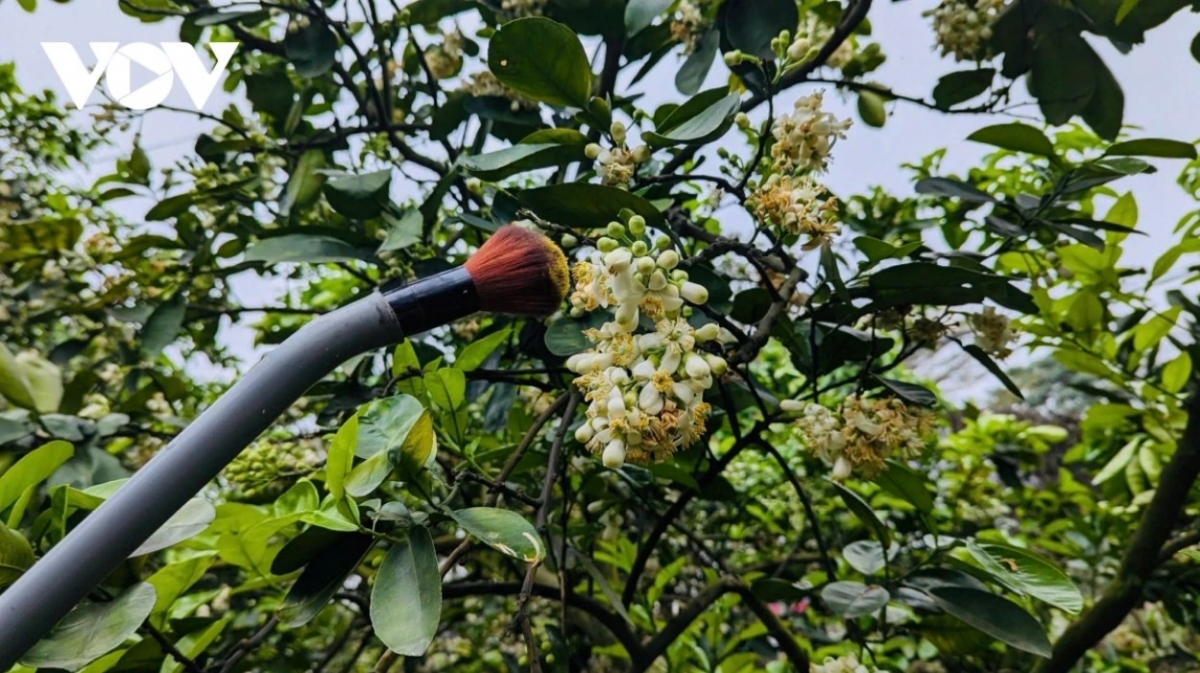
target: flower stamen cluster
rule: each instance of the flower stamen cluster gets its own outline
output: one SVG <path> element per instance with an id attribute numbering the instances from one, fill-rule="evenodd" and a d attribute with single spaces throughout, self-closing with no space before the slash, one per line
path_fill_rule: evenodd
<path id="1" fill-rule="evenodd" d="M 773 174 L 747 198 L 747 205 L 760 221 L 774 225 L 786 234 L 806 235 L 810 238 L 803 247 L 807 250 L 818 247 L 840 232 L 837 221 L 839 201 L 808 176 L 797 178 Z"/>
<path id="2" fill-rule="evenodd" d="M 824 92 L 818 91 L 795 101 L 793 113 L 779 116 L 774 122 L 772 131 L 775 141 L 771 149 L 777 171 L 784 173 L 805 170 L 818 173 L 826 170 L 833 145 L 839 139 L 843 139 L 852 122 L 849 118 L 840 120 L 822 108 Z"/>
<path id="3" fill-rule="evenodd" d="M 968 321 L 975 335 L 975 345 L 986 353 L 1001 359 L 1008 357 L 1012 352 L 1009 344 L 1017 339 L 1017 334 L 1012 328 L 1009 318 L 1003 314 L 997 313 L 994 307 L 987 306 L 982 313 L 970 316 Z"/>
<path id="4" fill-rule="evenodd" d="M 707 27 L 707 22 L 704 17 L 702 10 L 695 4 L 687 0 L 682 0 L 678 6 L 674 17 L 670 24 L 671 37 L 675 40 L 681 42 L 684 46 L 684 55 L 690 54 L 694 52 Z"/>
<path id="5" fill-rule="evenodd" d="M 589 144 L 585 149 L 586 156 L 594 160 L 597 173 L 601 179 L 602 184 L 610 186 L 627 186 L 635 175 L 638 165 L 649 160 L 651 153 L 648 147 L 644 145 L 631 149 L 626 145 L 627 131 L 623 123 L 618 121 L 613 123 L 610 129 L 610 134 L 614 142 L 614 147 L 606 149 L 595 143 Z"/>
<path id="6" fill-rule="evenodd" d="M 857 471 L 870 479 L 885 468 L 885 460 L 896 454 L 905 459 L 917 457 L 924 449 L 937 424 L 935 415 L 924 409 L 907 404 L 898 398 L 878 398 L 866 399 L 854 395 L 847 398 L 838 412 L 817 403 L 804 404 L 790 400 L 783 403 L 784 410 L 801 412 L 796 424 L 811 450 L 833 466 L 833 479 L 844 480 Z"/>
<path id="7" fill-rule="evenodd" d="M 567 368 L 579 375 L 574 381 L 588 403 L 587 420 L 576 432 L 576 439 L 601 456 L 606 467 L 615 468 L 627 461 L 637 463 L 661 462 L 670 458 L 676 450 L 690 446 L 704 435 L 711 406 L 703 401 L 704 394 L 728 368 L 720 356 L 698 350 L 697 346 L 720 338 L 720 330 L 714 322 L 695 328 L 688 320 L 691 310 L 687 303 L 698 305 L 707 301 L 707 289 L 688 280 L 687 273 L 677 268 L 680 257 L 666 237 L 661 237 L 652 250 L 644 239 L 645 219 L 635 215 L 629 219 L 628 226 L 612 223 L 589 260 L 577 262 L 573 270 L 576 288 L 570 299 L 574 316 L 601 309 L 611 311 L 613 319 L 584 333 L 594 346 L 567 359 Z M 653 331 L 639 331 L 642 316 L 654 323 Z"/>
<path id="8" fill-rule="evenodd" d="M 943 0 L 939 6 L 922 14 L 926 16 L 932 16 L 937 45 L 942 55 L 953 55 L 956 61 L 981 61 L 988 57 L 986 44 L 992 37 L 992 27 L 1007 5 L 1009 0 Z"/>
<path id="9" fill-rule="evenodd" d="M 425 50 L 424 59 L 427 67 L 435 79 L 446 79 L 457 75 L 461 68 L 463 61 L 463 48 L 465 44 L 465 40 L 461 32 L 454 30 L 443 36 L 442 44 L 431 46 Z"/>

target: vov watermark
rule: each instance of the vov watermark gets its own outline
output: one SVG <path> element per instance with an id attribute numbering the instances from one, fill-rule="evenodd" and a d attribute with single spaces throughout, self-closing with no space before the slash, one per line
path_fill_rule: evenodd
<path id="1" fill-rule="evenodd" d="M 41 46 L 49 58 L 73 103 L 82 109 L 104 75 L 109 94 L 121 105 L 133 110 L 145 110 L 162 104 L 172 90 L 177 76 L 198 111 L 202 109 L 215 88 L 238 46 L 238 42 L 213 42 L 208 45 L 216 59 L 216 64 L 211 71 L 207 69 L 195 47 L 185 42 L 164 42 L 157 45 L 144 42 L 134 42 L 122 46 L 117 42 L 89 42 L 96 63 L 90 72 L 73 45 L 63 42 L 42 42 Z M 132 90 L 131 66 L 135 63 L 157 76 L 136 90 Z"/>

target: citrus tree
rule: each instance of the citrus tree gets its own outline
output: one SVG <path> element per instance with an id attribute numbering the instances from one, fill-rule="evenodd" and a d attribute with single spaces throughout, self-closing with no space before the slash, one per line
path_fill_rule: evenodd
<path id="1" fill-rule="evenodd" d="M 1125 177 L 1179 170 L 1179 186 L 1200 199 L 1200 166 L 1193 143 L 1125 134 L 1122 87 L 1088 41 L 1105 38 L 1126 52 L 1188 5 L 1178 0 L 945 0 L 924 15 L 946 72 L 931 92 L 897 92 L 872 76 L 887 56 L 872 37 L 871 0 L 293 0 L 211 4 L 206 0 L 120 0 L 131 21 L 168 22 L 186 43 L 239 42 L 223 83 L 230 103 L 197 115 L 210 125 L 183 162 L 154 167 L 138 136 L 109 174 L 83 188 L 61 177 L 112 132 L 135 129 L 143 112 L 95 103 L 92 128 L 77 129 L 52 94 L 20 91 L 10 64 L 0 70 L 0 588 L 10 585 L 228 387 L 202 370 L 242 371 L 248 354 L 229 348 L 230 328 L 250 329 L 267 349 L 315 317 L 389 282 L 417 279 L 462 263 L 502 224 L 543 232 L 572 257 L 572 291 L 559 312 L 541 321 L 479 314 L 348 362 L 308 393 L 22 659 L 16 670 L 144 671 L 872 671 L 1197 671 L 1200 434 L 1195 385 L 1199 209 L 1179 222 L 1169 251 L 1154 261 L 1122 254 L 1139 221 Z M 944 171 L 940 149 L 906 164 L 912 189 L 835 195 L 822 181 L 838 169 L 838 142 L 916 106 L 980 119 L 969 139 L 992 151 L 965 175 Z M 918 363 L 942 353 L 960 369 L 984 373 L 1009 399 L 987 410 L 939 393 Z M 858 120 L 837 117 L 827 100 L 840 94 L 857 100 Z M 136 222 L 112 215 L 111 202 L 151 203 Z M 1040 117 L 1031 123 L 1004 116 L 1010 106 L 1032 100 Z M 247 304 L 233 284 L 264 288 Z"/>

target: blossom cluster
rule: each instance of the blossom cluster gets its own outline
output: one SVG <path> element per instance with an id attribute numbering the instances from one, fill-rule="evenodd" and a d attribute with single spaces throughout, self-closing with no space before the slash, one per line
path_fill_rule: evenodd
<path id="1" fill-rule="evenodd" d="M 694 3 L 688 0 L 681 0 L 676 9 L 675 16 L 670 24 L 671 37 L 684 45 L 684 54 L 691 54 L 696 48 L 707 27 L 702 9 Z"/>
<path id="2" fill-rule="evenodd" d="M 441 44 L 432 46 L 426 49 L 424 55 L 425 64 L 435 79 L 445 79 L 455 76 L 461 68 L 463 61 L 463 49 L 465 45 L 465 40 L 461 32 L 457 29 L 445 34 Z"/>
<path id="3" fill-rule="evenodd" d="M 689 280 L 686 272 L 678 268 L 680 259 L 667 237 L 661 237 L 652 248 L 644 239 L 646 220 L 634 214 L 625 225 L 613 222 L 588 258 L 575 264 L 573 270 L 575 289 L 570 298 L 572 316 L 598 310 L 610 311 L 613 319 L 584 333 L 594 346 L 567 359 L 567 368 L 579 375 L 574 381 L 588 404 L 585 422 L 577 429 L 576 438 L 593 452 L 601 454 L 605 466 L 615 468 L 627 461 L 640 463 L 668 460 L 676 450 L 691 445 L 704 435 L 711 406 L 703 401 L 704 394 L 727 369 L 726 361 L 717 355 L 699 350 L 697 346 L 723 338 L 717 325 L 709 322 L 697 327 L 689 322 L 690 304 L 699 305 L 707 301 L 707 289 Z M 654 326 L 653 331 L 641 328 L 643 318 Z"/>
<path id="4" fill-rule="evenodd" d="M 774 225 L 785 233 L 809 236 L 804 249 L 813 249 L 828 241 L 840 231 L 837 221 L 837 199 L 828 193 L 811 178 L 806 176 L 797 178 L 773 174 L 747 198 L 747 204 L 760 221 Z"/>
<path id="5" fill-rule="evenodd" d="M 627 130 L 622 122 L 616 121 L 611 126 L 609 131 L 615 145 L 611 148 L 604 148 L 594 142 L 586 146 L 585 153 L 587 157 L 594 160 L 597 173 L 601 179 L 602 184 L 610 186 L 627 186 L 632 179 L 639 165 L 648 161 L 651 153 L 648 147 L 644 145 L 631 149 L 626 145 Z"/>
<path id="6" fill-rule="evenodd" d="M 992 27 L 1008 3 L 1008 0 L 944 0 L 934 9 L 924 12 L 924 16 L 932 16 L 937 45 L 942 55 L 953 55 L 956 61 L 980 61 L 987 57 L 985 46 L 992 36 Z"/>
<path id="7" fill-rule="evenodd" d="M 985 352 L 998 358 L 1004 359 L 1013 352 L 1009 344 L 1016 339 L 1016 334 L 1011 325 L 1008 317 L 996 312 L 995 307 L 987 306 L 982 313 L 971 316 L 969 322 L 975 334 L 975 345 Z"/>
<path id="8" fill-rule="evenodd" d="M 897 398 L 863 398 L 855 395 L 847 398 L 838 412 L 817 403 L 804 404 L 791 400 L 783 402 L 784 410 L 801 413 L 796 424 L 811 450 L 833 466 L 833 479 L 844 480 L 857 470 L 867 477 L 875 476 L 885 467 L 885 460 L 896 454 L 903 458 L 916 458 L 925 448 L 929 437 L 935 429 L 936 417 L 928 411 L 908 404 Z"/>
<path id="9" fill-rule="evenodd" d="M 502 0 L 501 6 L 502 14 L 502 19 L 509 20 L 533 16 L 539 16 L 543 14 L 545 7 L 549 2 L 549 0 Z"/>
<path id="10" fill-rule="evenodd" d="M 539 105 L 536 101 L 514 91 L 505 85 L 488 70 L 472 75 L 467 82 L 457 90 L 478 97 L 498 97 L 510 99 L 510 108 L 513 112 L 537 110 Z"/>
<path id="11" fill-rule="evenodd" d="M 772 130 L 775 141 L 771 149 L 777 171 L 786 173 L 801 169 L 818 173 L 826 170 L 833 145 L 839 139 L 844 139 L 853 121 L 846 119 L 839 120 L 831 113 L 823 109 L 823 92 L 818 91 L 795 101 L 792 113 L 781 115 L 775 119 Z"/>
<path id="12" fill-rule="evenodd" d="M 786 52 L 790 66 L 801 65 L 811 60 L 832 35 L 833 29 L 811 13 L 806 21 L 803 21 L 791 43 L 787 47 Z M 825 62 L 828 66 L 839 69 L 843 68 L 854 59 L 854 46 L 851 39 L 844 39 Z"/>
<path id="13" fill-rule="evenodd" d="M 869 667 L 859 661 L 856 655 L 851 653 L 837 658 L 829 657 L 825 659 L 823 664 L 818 665 L 815 662 L 811 664 L 811 673 L 882 673 L 874 667 Z"/>

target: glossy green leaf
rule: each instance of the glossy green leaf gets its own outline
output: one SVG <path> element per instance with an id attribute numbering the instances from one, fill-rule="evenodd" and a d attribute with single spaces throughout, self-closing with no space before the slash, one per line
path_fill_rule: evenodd
<path id="1" fill-rule="evenodd" d="M 464 348 L 455 360 L 454 364 L 455 368 L 465 371 L 472 371 L 478 368 L 492 353 L 501 344 L 511 335 L 511 328 L 504 328 L 473 341 Z"/>
<path id="2" fill-rule="evenodd" d="M 36 409 L 36 404 L 20 363 L 3 342 L 0 340 L 0 397 L 17 406 L 27 409 Z"/>
<path id="3" fill-rule="evenodd" d="M 947 178 L 927 178 L 919 180 L 916 184 L 915 191 L 919 194 L 923 194 L 959 198 L 965 201 L 979 203 L 987 203 L 994 202 L 994 198 L 971 185 L 960 181 Z"/>
<path id="4" fill-rule="evenodd" d="M 326 165 L 326 157 L 323 150 L 313 149 L 305 151 L 298 160 L 287 182 L 279 207 L 282 215 L 287 218 L 293 210 L 306 208 L 312 205 L 320 195 L 326 179 L 325 175 L 319 172 Z"/>
<path id="5" fill-rule="evenodd" d="M 516 195 L 517 199 L 541 218 L 573 228 L 600 228 L 617 219 L 621 209 L 628 209 L 645 218 L 651 227 L 660 228 L 665 224 L 662 213 L 647 200 L 626 190 L 596 184 L 576 183 L 567 183 L 519 191 Z"/>
<path id="6" fill-rule="evenodd" d="M 118 646 L 135 631 L 150 614 L 154 606 L 156 596 L 154 587 L 145 582 L 134 585 L 109 602 L 95 602 L 76 607 L 65 617 L 40 641 L 21 658 L 19 663 L 36 668 L 56 668 L 71 671 L 77 670 Z"/>
<path id="7" fill-rule="evenodd" d="M 587 160 L 584 151 L 585 144 L 540 143 L 532 144 L 521 143 L 510 147 L 464 159 L 461 163 L 465 169 L 481 179 L 489 181 L 498 181 L 516 174 L 537 169 L 564 165 L 571 162 Z"/>
<path id="8" fill-rule="evenodd" d="M 1185 159 L 1193 160 L 1197 158 L 1197 151 L 1194 144 L 1174 140 L 1158 138 L 1147 138 L 1126 141 L 1113 144 L 1105 151 L 1105 156 L 1142 156 Z"/>
<path id="9" fill-rule="evenodd" d="M 339 429 L 330 443 L 328 448 L 325 469 L 325 481 L 326 487 L 332 496 L 337 499 L 341 499 L 345 492 L 345 480 L 350 470 L 357 448 L 359 436 L 359 417 L 357 413 L 348 419 Z"/>
<path id="10" fill-rule="evenodd" d="M 0 512 L 7 510 L 22 494 L 28 488 L 39 485 L 48 478 L 64 463 L 74 455 L 74 447 L 66 441 L 52 441 L 30 452 L 24 456 L 0 476 Z"/>
<path id="11" fill-rule="evenodd" d="M 151 623 L 161 629 L 165 624 L 167 611 L 189 589 L 202 579 L 215 560 L 217 554 L 215 550 L 210 550 L 181 561 L 163 566 L 146 580 L 154 587 L 156 594 L 155 604 L 150 617 Z"/>
<path id="12" fill-rule="evenodd" d="M 842 550 L 842 554 L 846 561 L 857 571 L 868 576 L 876 574 L 885 568 L 887 563 L 882 545 L 874 540 L 860 540 L 851 543 Z"/>
<path id="13" fill-rule="evenodd" d="M 336 54 L 338 47 L 338 41 L 332 30 L 322 22 L 314 19 L 301 26 L 294 24 L 289 27 L 284 40 L 284 47 L 286 56 L 301 77 L 310 78 L 318 77 L 329 71 L 336 61 Z"/>
<path id="14" fill-rule="evenodd" d="M 166 548 L 197 535 L 206 529 L 216 516 L 216 512 L 212 504 L 202 498 L 194 498 L 185 503 L 167 522 L 141 544 L 130 556 L 131 558 L 151 553 Z"/>
<path id="15" fill-rule="evenodd" d="M 1010 392 L 1019 399 L 1024 400 L 1025 398 L 1020 389 L 1012 380 L 989 355 L 978 346 L 974 344 L 971 344 L 962 346 L 963 350 L 981 364 L 999 380 L 1005 387 Z"/>
<path id="16" fill-rule="evenodd" d="M 1017 649 L 1045 657 L 1049 657 L 1051 650 L 1050 643 L 1041 625 L 1027 612 L 1013 602 L 985 591 L 959 587 L 939 587 L 930 589 L 928 593 L 944 611 L 986 634 Z"/>
<path id="17" fill-rule="evenodd" d="M 644 133 L 641 137 L 651 146 L 664 147 L 679 144 L 702 144 L 714 141 L 724 134 L 731 127 L 734 115 L 740 108 L 740 97 L 736 94 L 730 94 L 727 87 L 719 87 L 699 94 L 676 109 L 659 124 L 655 131 Z"/>
<path id="18" fill-rule="evenodd" d="M 971 99 L 987 91 L 995 77 L 995 70 L 991 68 L 982 68 L 978 69 L 954 72 L 940 77 L 932 95 L 937 106 L 942 109 L 948 109 L 953 106 Z"/>
<path id="19" fill-rule="evenodd" d="M 448 368 L 443 368 L 425 375 L 424 379 L 430 398 L 435 406 L 442 411 L 452 411 L 462 405 L 465 399 L 466 381 L 464 372 L 460 369 Z"/>
<path id="20" fill-rule="evenodd" d="M 374 401 L 361 412 L 358 433 L 358 441 L 355 455 L 360 458 L 368 458 L 400 448 L 413 426 L 425 410 L 417 399 L 409 395 L 402 394 Z"/>
<path id="21" fill-rule="evenodd" d="M 228 613 L 222 618 L 186 635 L 175 644 L 177 650 L 190 660 L 194 660 L 207 651 L 212 644 L 216 641 L 234 618 L 234 613 Z M 184 664 L 172 658 L 168 658 L 163 661 L 158 673 L 181 673 L 184 669 Z"/>
<path id="22" fill-rule="evenodd" d="M 408 209 L 399 217 L 394 216 L 391 212 L 385 211 L 381 214 L 383 220 L 387 225 L 387 233 L 385 239 L 378 249 L 379 253 L 405 249 L 421 241 L 424 229 L 424 217 L 418 209 Z"/>
<path id="23" fill-rule="evenodd" d="M 0 522 L 0 591 L 2 591 L 14 582 L 27 569 L 35 562 L 35 556 L 33 550 L 26 538 L 18 531 L 11 529 Z"/>
<path id="24" fill-rule="evenodd" d="M 178 295 L 157 307 L 147 320 L 140 334 L 141 348 L 144 355 L 151 358 L 161 352 L 163 348 L 173 342 L 177 337 L 182 329 L 187 308 L 186 296 Z"/>
<path id="25" fill-rule="evenodd" d="M 886 548 L 890 543 L 890 533 L 887 527 L 879 518 L 868 503 L 861 498 L 857 493 L 837 482 L 830 482 L 849 509 L 867 528 L 873 531 L 877 538 Z"/>
<path id="26" fill-rule="evenodd" d="M 50 361 L 35 354 L 26 352 L 17 355 L 16 360 L 34 403 L 34 409 L 42 414 L 49 414 L 58 411 L 64 396 L 63 374 L 59 367 Z"/>
<path id="27" fill-rule="evenodd" d="M 535 528 L 519 514 L 507 510 L 490 507 L 476 507 L 456 511 L 451 514 L 455 521 L 467 532 L 492 547 L 505 554 L 529 563 L 541 562 L 545 555 L 545 547 Z"/>
<path id="28" fill-rule="evenodd" d="M 715 29 L 710 29 L 698 42 L 696 49 L 687 58 L 677 72 L 675 78 L 675 86 L 680 93 L 689 96 L 695 95 L 703 85 L 712 67 L 720 47 L 720 39 L 719 32 Z"/>
<path id="29" fill-rule="evenodd" d="M 969 135 L 967 139 L 1013 151 L 1049 157 L 1055 156 L 1053 144 L 1041 131 L 1029 125 L 1017 122 L 989 126 L 978 130 Z"/>
<path id="30" fill-rule="evenodd" d="M 650 26 L 654 19 L 662 15 L 672 4 L 674 0 L 630 0 L 625 9 L 624 18 L 627 36 L 632 36 Z"/>
<path id="31" fill-rule="evenodd" d="M 383 451 L 376 454 L 355 466 L 346 477 L 344 484 L 345 493 L 354 498 L 362 498 L 375 491 L 387 478 L 394 468 L 388 451 Z"/>
<path id="32" fill-rule="evenodd" d="M 389 200 L 389 191 L 391 180 L 391 170 L 381 170 L 359 175 L 341 176 L 327 181 L 323 191 L 329 203 L 338 213 L 354 219 L 368 219 L 378 216 Z"/>
<path id="33" fill-rule="evenodd" d="M 279 611 L 281 622 L 289 628 L 297 628 L 312 620 L 343 586 L 347 577 L 357 568 L 376 539 L 369 535 L 354 533 L 336 534 L 322 551 L 314 556 L 289 590 Z"/>
<path id="34" fill-rule="evenodd" d="M 396 541 L 388 551 L 378 571 L 371 595 L 370 608 L 370 619 L 376 635 L 389 649 L 403 656 L 422 656 L 436 636 L 441 611 L 442 587 L 437 555 L 429 531 L 423 527 L 413 527 L 403 539 Z"/>
<path id="35" fill-rule="evenodd" d="M 906 402 L 920 406 L 931 407 L 937 405 L 937 395 L 924 386 L 876 376 L 875 378 L 889 390 Z"/>
<path id="36" fill-rule="evenodd" d="M 1098 57 L 1078 32 L 1068 29 L 1040 33 L 1033 51 L 1029 82 L 1030 93 L 1038 100 L 1039 106 L 1048 123 L 1052 125 L 1063 125 L 1074 116 L 1083 112 L 1096 92 L 1096 74 Z"/>
<path id="37" fill-rule="evenodd" d="M 850 581 L 837 581 L 826 585 L 821 592 L 822 599 L 833 612 L 847 619 L 852 619 L 869 615 L 877 612 L 886 605 L 890 598 L 890 594 L 885 588 L 875 585 L 867 585 L 860 582 Z"/>
<path id="38" fill-rule="evenodd" d="M 1083 609 L 1083 598 L 1075 584 L 1058 568 L 1027 551 L 1006 545 L 992 543 L 978 544 L 968 541 L 966 549 L 975 563 L 1001 584 L 1015 592 L 1036 598 L 1072 614 L 1076 614 Z"/>
<path id="39" fill-rule="evenodd" d="M 727 21 L 721 27 L 730 45 L 735 49 L 765 59 L 775 59 L 770 43 L 784 30 L 795 31 L 800 19 L 797 4 L 792 0 L 726 0 Z"/>
<path id="40" fill-rule="evenodd" d="M 502 25 L 492 38 L 489 45 L 488 67 L 498 79 L 513 89 L 537 100 L 554 105 L 585 108 L 592 89 L 592 73 L 587 56 L 579 39 L 570 28 L 544 17 L 533 17 L 515 20 Z"/>
<path id="41" fill-rule="evenodd" d="M 1163 388 L 1168 392 L 1175 393 L 1182 391 L 1190 379 L 1193 371 L 1193 362 L 1188 352 L 1182 352 L 1164 366 L 1161 376 Z"/>
<path id="42" fill-rule="evenodd" d="M 244 256 L 245 262 L 263 262 L 268 264 L 287 263 L 323 263 L 361 260 L 369 257 L 348 243 L 341 240 L 327 236 L 308 234 L 289 234 L 265 239 L 251 244 L 247 249 Z"/>
<path id="43" fill-rule="evenodd" d="M 890 459 L 887 463 L 887 469 L 876 476 L 874 481 L 886 491 L 904 500 L 915 507 L 923 514 L 931 514 L 934 504 L 933 496 L 927 487 L 928 479 L 902 463 Z"/>

